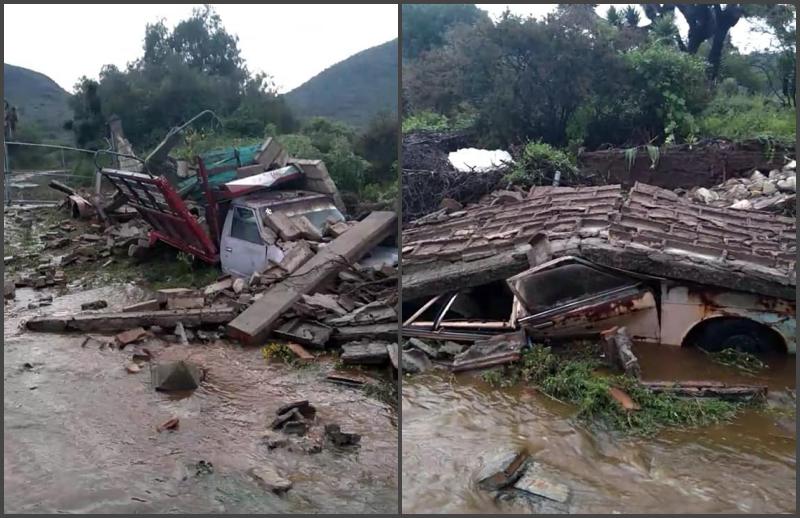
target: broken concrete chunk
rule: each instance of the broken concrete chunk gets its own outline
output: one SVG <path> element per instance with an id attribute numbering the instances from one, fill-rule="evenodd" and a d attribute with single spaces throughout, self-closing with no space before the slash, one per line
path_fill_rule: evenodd
<path id="1" fill-rule="evenodd" d="M 151 364 L 151 382 L 156 391 L 174 391 L 193 390 L 198 387 L 203 378 L 202 369 L 197 365 L 181 360 L 180 361 L 156 364 Z"/>
<path id="2" fill-rule="evenodd" d="M 342 353 L 340 358 L 342 362 L 347 365 L 359 364 L 364 365 L 383 365 L 389 362 L 389 354 L 387 348 L 388 343 L 379 341 L 363 341 L 361 342 L 352 342 L 342 345 Z"/>
<path id="3" fill-rule="evenodd" d="M 326 311 L 334 312 L 339 315 L 346 315 L 347 311 L 339 304 L 337 296 L 319 293 L 316 293 L 312 295 L 303 294 L 301 298 L 304 303 L 310 306 L 320 308 Z"/>
<path id="4" fill-rule="evenodd" d="M 351 228 L 349 224 L 343 221 L 339 221 L 328 225 L 326 229 L 328 234 L 329 234 L 335 238 L 341 236 Z"/>
<path id="5" fill-rule="evenodd" d="M 287 446 L 289 442 L 287 438 L 284 436 L 271 431 L 268 431 L 263 434 L 261 438 L 263 443 L 266 444 L 269 449 L 274 449 L 283 447 Z"/>
<path id="6" fill-rule="evenodd" d="M 337 424 L 329 424 L 325 426 L 325 437 L 333 444 L 340 447 L 349 446 L 354 446 L 359 444 L 361 439 L 360 435 L 356 433 L 342 432 L 340 426 Z"/>
<path id="7" fill-rule="evenodd" d="M 289 342 L 287 346 L 297 358 L 303 362 L 313 361 L 316 358 L 306 350 L 300 345 L 295 343 Z"/>
<path id="8" fill-rule="evenodd" d="M 272 430 L 281 430 L 288 423 L 292 421 L 303 421 L 304 417 L 298 408 L 293 408 L 288 411 L 280 414 L 273 420 L 270 426 Z"/>
<path id="9" fill-rule="evenodd" d="M 394 231 L 396 216 L 393 212 L 374 212 L 357 224 L 354 230 L 336 239 L 323 248 L 312 258 L 299 267 L 291 277 L 272 287 L 257 301 L 228 324 L 228 332 L 231 336 L 247 343 L 255 343 L 267 337 L 272 331 L 277 320 L 300 299 L 302 294 L 313 292 L 343 269 L 347 263 L 357 260 Z"/>
<path id="10" fill-rule="evenodd" d="M 141 327 L 131 329 L 120 333 L 115 336 L 115 340 L 118 345 L 122 348 L 129 344 L 140 340 L 147 336 L 147 331 Z"/>
<path id="11" fill-rule="evenodd" d="M 171 310 L 182 309 L 198 309 L 203 307 L 205 302 L 203 294 L 195 290 L 184 288 L 174 288 L 172 289 L 166 289 L 158 290 L 157 297 L 160 303 L 165 305 L 167 309 Z"/>
<path id="12" fill-rule="evenodd" d="M 283 239 L 287 241 L 294 241 L 300 239 L 302 236 L 302 232 L 286 214 L 279 212 L 273 212 L 265 217 L 265 222 L 267 226 L 276 232 Z"/>
<path id="13" fill-rule="evenodd" d="M 525 342 L 525 336 L 523 331 L 494 336 L 485 340 L 477 341 L 467 350 L 455 356 L 452 369 L 456 372 L 484 368 L 507 363 L 519 360 L 521 355 L 520 351 Z"/>
<path id="14" fill-rule="evenodd" d="M 569 498 L 570 492 L 569 487 L 564 484 L 554 481 L 545 471 L 543 466 L 537 462 L 532 462 L 527 468 L 525 472 L 514 484 L 514 488 L 525 492 L 562 503 L 565 503 Z"/>
<path id="15" fill-rule="evenodd" d="M 159 433 L 166 430 L 175 430 L 179 428 L 180 421 L 177 417 L 173 417 L 158 425 L 156 429 Z"/>
<path id="16" fill-rule="evenodd" d="M 318 349 L 324 349 L 330 338 L 333 330 L 329 327 L 315 322 L 307 321 L 300 319 L 293 319 L 282 326 L 275 331 L 275 335 L 285 339 L 292 340 L 304 345 Z"/>
<path id="17" fill-rule="evenodd" d="M 395 308 L 388 306 L 384 301 L 375 301 L 360 307 L 351 312 L 338 317 L 325 320 L 329 324 L 337 327 L 342 326 L 364 324 L 374 324 L 384 322 L 397 322 L 397 314 Z"/>
<path id="18" fill-rule="evenodd" d="M 203 294 L 207 297 L 212 297 L 218 293 L 223 291 L 227 289 L 231 289 L 234 279 L 230 277 L 228 277 L 207 286 L 203 290 Z"/>
<path id="19" fill-rule="evenodd" d="M 275 414 L 279 415 L 284 414 L 292 410 L 297 409 L 304 418 L 309 419 L 313 419 L 316 414 L 316 408 L 310 404 L 308 400 L 300 400 L 285 404 L 278 408 Z"/>
<path id="20" fill-rule="evenodd" d="M 251 474 L 259 483 L 265 489 L 274 493 L 283 493 L 291 489 L 292 485 L 291 481 L 281 476 L 276 469 L 270 466 L 262 466 L 264 467 L 254 468 L 251 470 Z"/>
<path id="21" fill-rule="evenodd" d="M 308 424 L 304 421 L 293 421 L 288 422 L 283 425 L 282 430 L 285 434 L 292 435 L 302 436 L 306 434 L 308 429 Z"/>
<path id="22" fill-rule="evenodd" d="M 301 233 L 302 238 L 313 241 L 322 241 L 322 235 L 319 230 L 315 227 L 307 217 L 302 215 L 292 218 L 292 221 Z"/>
<path id="23" fill-rule="evenodd" d="M 401 355 L 402 367 L 402 371 L 405 373 L 416 374 L 424 372 L 432 368 L 433 364 L 428 356 L 424 351 L 417 349 L 403 350 Z"/>
<path id="24" fill-rule="evenodd" d="M 182 323 L 178 322 L 175 327 L 174 333 L 178 340 L 181 345 L 188 345 L 189 341 L 186 331 Z"/>
<path id="25" fill-rule="evenodd" d="M 481 471 L 478 477 L 478 487 L 487 491 L 496 491 L 515 483 L 522 476 L 526 469 L 529 461 L 529 456 L 527 452 L 521 451 L 517 452 L 508 452 L 490 460 Z"/>
<path id="26" fill-rule="evenodd" d="M 81 304 L 81 310 L 97 310 L 105 308 L 108 306 L 107 301 L 103 300 L 99 300 L 91 302 Z"/>
<path id="27" fill-rule="evenodd" d="M 245 286 L 245 280 L 242 278 L 238 278 L 233 281 L 232 285 L 232 289 L 235 294 L 239 294 L 244 290 Z"/>
<path id="28" fill-rule="evenodd" d="M 291 244 L 285 250 L 284 256 L 279 265 L 286 273 L 291 274 L 297 270 L 301 266 L 314 256 L 314 253 L 305 241 L 299 241 Z"/>
<path id="29" fill-rule="evenodd" d="M 269 136 L 261 145 L 255 157 L 256 161 L 266 170 L 269 170 L 273 168 L 281 168 L 287 165 L 288 154 L 281 144 L 276 140 Z"/>
<path id="30" fill-rule="evenodd" d="M 128 373 L 132 373 L 131 374 L 140 372 L 141 368 L 138 364 L 134 362 L 131 362 L 126 365 L 126 369 Z"/>

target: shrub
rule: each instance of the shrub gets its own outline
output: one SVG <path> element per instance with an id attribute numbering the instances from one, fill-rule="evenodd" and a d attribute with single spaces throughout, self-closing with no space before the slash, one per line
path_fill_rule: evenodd
<path id="1" fill-rule="evenodd" d="M 794 141 L 796 137 L 796 119 L 794 109 L 781 107 L 778 103 L 772 101 L 763 95 L 731 95 L 718 94 L 699 118 L 699 127 L 703 135 L 737 140 L 753 138 L 772 138 L 781 140 Z"/>
<path id="2" fill-rule="evenodd" d="M 570 158 L 566 153 L 540 141 L 534 141 L 526 144 L 521 155 L 517 161 L 512 172 L 506 176 L 506 180 L 520 187 L 528 188 L 534 185 L 542 185 L 551 184 L 558 171 L 561 175 L 561 181 L 566 182 L 573 176 L 577 174 L 577 169 Z"/>

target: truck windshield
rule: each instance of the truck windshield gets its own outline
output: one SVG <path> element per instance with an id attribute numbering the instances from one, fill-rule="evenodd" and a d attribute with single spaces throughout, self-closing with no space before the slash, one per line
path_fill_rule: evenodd
<path id="1" fill-rule="evenodd" d="M 240 207 L 235 207 L 231 227 L 231 237 L 244 240 L 256 244 L 264 244 L 260 235 L 256 219 L 255 213 L 252 209 Z"/>

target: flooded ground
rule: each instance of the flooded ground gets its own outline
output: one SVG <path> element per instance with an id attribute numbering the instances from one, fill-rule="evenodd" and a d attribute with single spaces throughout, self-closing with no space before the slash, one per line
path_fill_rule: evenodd
<path id="1" fill-rule="evenodd" d="M 27 309 L 28 302 L 44 294 L 45 290 L 18 289 L 16 299 L 6 306 L 4 332 L 4 512 L 257 513 L 320 512 L 393 513 L 397 511 L 397 430 L 394 410 L 360 391 L 324 382 L 325 373 L 332 365 L 331 361 L 300 369 L 266 363 L 257 347 L 245 349 L 223 341 L 212 345 L 152 345 L 158 359 L 189 358 L 208 369 L 208 380 L 189 397 L 178 398 L 153 391 L 147 369 L 132 375 L 125 370 L 129 352 L 80 345 L 84 336 L 21 332 L 19 321 L 38 312 L 79 311 L 82 302 L 105 298 L 113 311 L 130 302 L 137 290 L 131 286 L 110 285 L 87 291 L 75 290 L 54 298 L 53 305 L 36 310 Z M 281 403 L 307 398 L 317 409 L 317 423 L 309 435 L 321 433 L 322 424 L 337 422 L 345 430 L 362 434 L 360 449 L 347 451 L 326 447 L 316 455 L 282 449 L 269 450 L 260 440 Z M 249 474 L 250 469 L 269 464 L 295 484 L 284 497 L 264 491 Z M 176 415 L 181 421 L 178 431 L 158 433 L 155 426 Z M 213 464 L 212 474 L 197 467 L 200 460 Z"/>
<path id="2" fill-rule="evenodd" d="M 794 407 L 793 390 L 795 386 L 795 356 L 768 359 L 770 367 L 755 377 L 736 373 L 725 367 L 713 365 L 700 351 L 640 344 L 636 349 L 645 379 L 715 379 L 768 384 L 770 388 L 769 406 L 774 410 L 744 412 L 730 423 L 701 429 L 663 432 L 653 439 L 624 437 L 613 433 L 591 430 L 571 419 L 572 409 L 526 388 L 493 389 L 475 375 L 450 376 L 446 373 L 407 377 L 403 379 L 402 508 L 404 513 L 492 513 L 537 511 L 583 513 L 791 513 L 796 512 L 796 433 Z M 515 447 L 524 447 L 553 474 L 554 479 L 571 487 L 568 503 L 530 508 L 526 502 L 496 503 L 488 493 L 476 489 L 477 474 L 490 458 Z"/>

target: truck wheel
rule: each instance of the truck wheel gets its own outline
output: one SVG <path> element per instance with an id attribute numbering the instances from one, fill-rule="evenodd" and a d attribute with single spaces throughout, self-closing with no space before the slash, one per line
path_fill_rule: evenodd
<path id="1" fill-rule="evenodd" d="M 740 318 L 717 318 L 701 323 L 687 338 L 688 343 L 702 348 L 710 352 L 717 352 L 729 348 L 741 352 L 753 354 L 784 352 L 785 348 L 780 337 L 776 332 L 764 325 L 748 319 Z"/>

